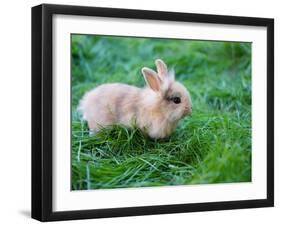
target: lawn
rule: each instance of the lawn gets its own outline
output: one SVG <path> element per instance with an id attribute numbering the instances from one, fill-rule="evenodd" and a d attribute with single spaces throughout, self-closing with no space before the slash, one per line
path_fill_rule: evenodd
<path id="1" fill-rule="evenodd" d="M 245 43 L 177 40 L 136 38 L 125 38 L 98 36 L 72 35 L 72 163 L 72 190 L 170 185 L 243 182 L 251 181 L 251 43 Z M 141 72 L 143 66 L 155 69 L 154 60 L 161 57 L 169 66 L 175 67 L 176 79 L 186 86 L 190 92 L 193 102 L 193 116 L 183 119 L 174 133 L 166 140 L 151 140 L 137 128 L 129 129 L 118 126 L 103 130 L 94 136 L 89 136 L 87 124 L 77 111 L 77 105 L 85 92 L 104 83 L 120 82 L 141 87 L 145 85 Z"/>

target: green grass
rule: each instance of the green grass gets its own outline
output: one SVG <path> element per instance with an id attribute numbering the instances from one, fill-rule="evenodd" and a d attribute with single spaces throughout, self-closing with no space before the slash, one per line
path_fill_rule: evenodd
<path id="1" fill-rule="evenodd" d="M 243 182 L 251 181 L 251 43 L 245 43 L 152 39 L 73 35 L 72 40 L 72 190 L 130 187 L 214 183 Z M 176 73 L 176 79 L 182 83 L 189 89 L 193 102 L 193 111 L 192 116 L 182 121 L 170 138 L 156 141 L 150 139 L 137 128 L 129 129 L 117 125 L 110 129 L 105 129 L 94 136 L 89 136 L 87 124 L 81 118 L 77 111 L 77 104 L 85 92 L 103 83 L 120 82 L 142 87 L 144 83 L 140 70 L 144 66 L 155 68 L 154 63 L 155 58 L 161 58 L 170 66 L 174 66 Z"/>

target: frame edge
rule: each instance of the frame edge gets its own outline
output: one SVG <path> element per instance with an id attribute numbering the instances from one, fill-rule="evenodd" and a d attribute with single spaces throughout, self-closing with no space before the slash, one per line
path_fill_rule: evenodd
<path id="1" fill-rule="evenodd" d="M 42 176 L 42 148 L 41 134 L 42 128 L 41 121 L 42 119 L 41 114 L 41 110 L 42 100 L 41 102 L 42 89 L 41 85 L 42 79 L 42 38 L 42 6 L 41 5 L 33 7 L 32 6 L 31 13 L 32 11 L 31 22 L 32 29 L 31 34 L 31 50 L 32 54 L 31 61 L 32 63 L 31 68 L 31 75 L 32 79 L 31 84 L 32 90 L 31 94 L 32 104 L 32 110 L 31 108 L 32 116 L 32 132 L 31 141 L 32 145 L 31 174 L 31 217 L 38 220 L 42 220 L 42 211 L 43 207 L 42 196 L 42 182 L 41 184 Z"/>
<path id="2" fill-rule="evenodd" d="M 32 90 L 32 110 L 31 108 L 32 116 L 32 156 L 32 188 L 31 195 L 32 199 L 31 204 L 31 217 L 40 221 L 49 221 L 52 213 L 52 132 L 52 49 L 49 47 L 52 46 L 52 12 L 43 4 L 31 8 L 32 16 L 31 15 L 32 31 L 31 37 L 32 43 L 31 42 L 32 55 L 31 59 L 32 65 L 32 86 L 31 84 Z"/>
<path id="3" fill-rule="evenodd" d="M 267 197 L 268 205 L 272 207 L 274 206 L 274 19 L 269 19 L 267 25 Z"/>

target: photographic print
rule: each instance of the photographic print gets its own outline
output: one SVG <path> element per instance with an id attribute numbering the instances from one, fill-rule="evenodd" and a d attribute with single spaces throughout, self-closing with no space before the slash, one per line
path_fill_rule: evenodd
<path id="1" fill-rule="evenodd" d="M 252 46 L 250 42 L 216 41 L 158 38 L 112 36 L 79 34 L 71 34 L 71 102 L 72 106 L 71 167 L 71 190 L 82 190 L 183 185 L 251 182 L 252 131 L 251 120 L 251 68 Z"/>
<path id="2" fill-rule="evenodd" d="M 274 206 L 274 20 L 270 18 L 261 18 L 109 8 L 42 4 L 32 8 L 32 201 L 31 209 L 32 218 L 42 221 L 66 220 L 221 210 L 266 207 Z"/>

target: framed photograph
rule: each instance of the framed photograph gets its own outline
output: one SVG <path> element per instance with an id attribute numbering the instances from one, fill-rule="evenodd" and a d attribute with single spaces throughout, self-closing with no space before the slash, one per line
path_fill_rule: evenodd
<path id="1" fill-rule="evenodd" d="M 169 12 L 43 4 L 32 8 L 32 217 L 41 221 L 46 221 L 127 216 L 247 208 L 274 206 L 274 19 Z"/>

